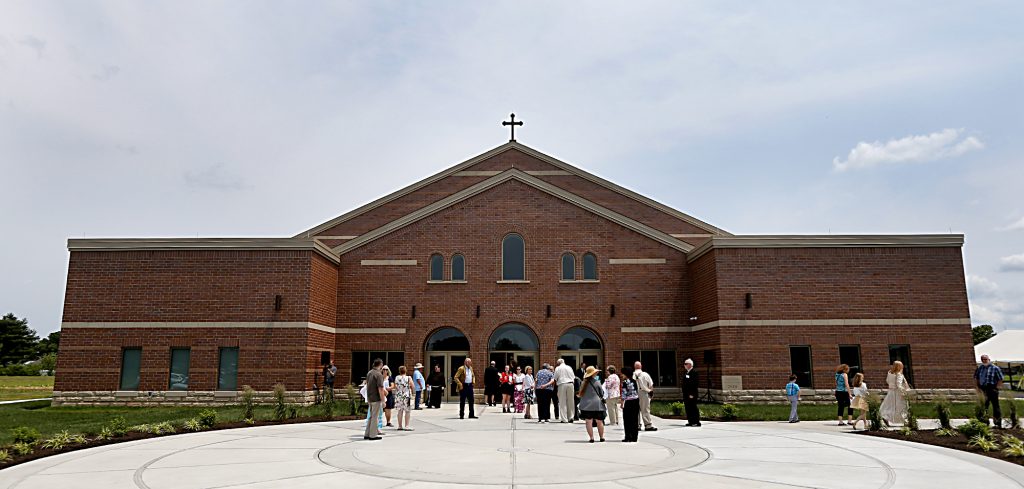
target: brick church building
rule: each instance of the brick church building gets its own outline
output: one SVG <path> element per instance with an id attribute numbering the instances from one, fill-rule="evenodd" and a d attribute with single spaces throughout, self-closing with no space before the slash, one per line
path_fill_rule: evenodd
<path id="1" fill-rule="evenodd" d="M 717 399 L 739 400 L 776 399 L 790 372 L 797 373 L 803 386 L 831 397 L 834 369 L 840 362 L 864 372 L 871 386 L 882 387 L 890 361 L 901 358 L 913 385 L 921 391 L 963 395 L 972 384 L 973 352 L 962 255 L 963 235 L 735 235 L 519 143 L 511 141 L 290 238 L 72 239 L 54 398 L 54 404 L 233 402 L 244 384 L 264 394 L 282 382 L 293 401 L 310 402 L 324 361 L 333 360 L 339 369 L 337 385 L 359 382 L 377 356 L 392 366 L 439 365 L 448 378 L 467 355 L 481 370 L 488 360 L 532 366 L 562 358 L 573 364 L 624 365 L 640 359 L 667 399 L 678 393 L 683 360 L 691 357 Z"/>

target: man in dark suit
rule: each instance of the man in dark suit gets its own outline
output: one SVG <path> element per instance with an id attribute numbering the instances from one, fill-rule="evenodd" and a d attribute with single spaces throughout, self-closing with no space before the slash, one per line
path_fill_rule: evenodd
<path id="1" fill-rule="evenodd" d="M 499 378 L 499 373 L 496 367 L 496 361 L 491 361 L 489 365 L 485 370 L 484 375 L 484 385 L 485 403 L 489 406 L 493 407 L 496 403 L 496 398 L 498 394 Z"/>
<path id="2" fill-rule="evenodd" d="M 694 369 L 693 361 L 687 358 L 684 363 L 685 370 L 683 375 L 682 384 L 683 399 L 685 407 L 687 422 L 687 426 L 696 427 L 701 426 L 699 409 L 697 405 L 699 397 L 699 379 L 697 370 Z"/>

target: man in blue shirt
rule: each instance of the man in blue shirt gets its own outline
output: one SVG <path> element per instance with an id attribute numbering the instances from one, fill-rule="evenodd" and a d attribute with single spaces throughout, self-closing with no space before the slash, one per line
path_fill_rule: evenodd
<path id="1" fill-rule="evenodd" d="M 986 403 L 985 408 L 988 409 L 988 405 L 992 404 L 993 421 L 996 428 L 1001 428 L 1001 410 L 999 400 L 999 388 L 1003 383 L 1003 374 L 1000 368 L 991 363 L 990 357 L 986 354 L 981 356 L 982 365 L 978 366 L 974 374 L 977 386 L 984 394 L 986 398 Z"/>
<path id="2" fill-rule="evenodd" d="M 422 373 L 423 364 L 419 363 L 415 363 L 413 375 L 413 381 L 415 393 L 415 403 L 414 410 L 421 410 L 420 404 L 423 391 L 425 390 L 425 379 Z"/>
<path id="3" fill-rule="evenodd" d="M 787 397 L 791 404 L 791 410 L 789 418 L 789 423 L 795 423 L 799 422 L 798 413 L 798 408 L 800 387 L 797 383 L 797 375 L 790 375 L 788 384 L 787 384 L 785 389 Z"/>

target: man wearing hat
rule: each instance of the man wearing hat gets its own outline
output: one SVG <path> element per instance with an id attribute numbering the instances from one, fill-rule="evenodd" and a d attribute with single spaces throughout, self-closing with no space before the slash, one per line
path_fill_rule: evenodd
<path id="1" fill-rule="evenodd" d="M 421 410 L 420 404 L 423 391 L 425 390 L 425 379 L 422 373 L 423 364 L 418 362 L 414 365 L 413 381 L 415 392 L 415 403 L 414 410 Z"/>

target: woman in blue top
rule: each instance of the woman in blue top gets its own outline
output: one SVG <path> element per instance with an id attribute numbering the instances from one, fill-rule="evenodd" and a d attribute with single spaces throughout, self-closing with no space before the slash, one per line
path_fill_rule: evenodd
<path id="1" fill-rule="evenodd" d="M 850 369 L 847 364 L 842 364 L 837 367 L 835 375 L 836 386 L 835 395 L 838 405 L 837 417 L 839 426 L 844 426 L 848 424 L 853 425 L 853 410 L 851 406 L 851 400 L 852 396 L 849 382 L 848 373 Z M 848 416 L 848 423 L 843 422 L 843 415 L 844 407 L 846 408 Z"/>

